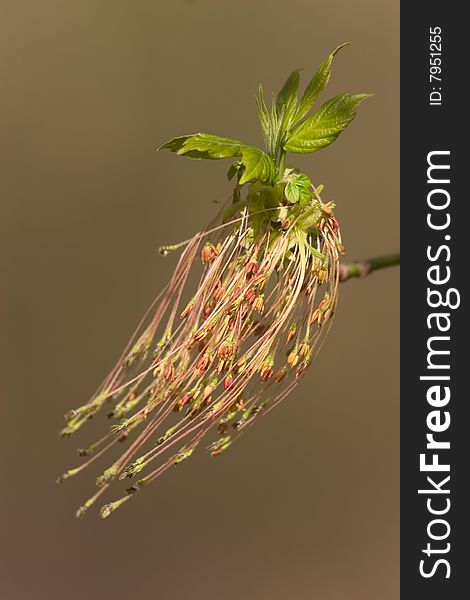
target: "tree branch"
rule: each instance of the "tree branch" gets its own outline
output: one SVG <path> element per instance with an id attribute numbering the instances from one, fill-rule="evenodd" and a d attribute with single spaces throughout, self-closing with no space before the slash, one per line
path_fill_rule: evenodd
<path id="1" fill-rule="evenodd" d="M 400 253 L 391 254 L 383 256 L 375 257 L 368 259 L 347 264 L 342 263 L 339 268 L 340 281 L 343 282 L 349 279 L 354 278 L 367 276 L 374 271 L 392 266 L 396 266 L 400 264 Z"/>

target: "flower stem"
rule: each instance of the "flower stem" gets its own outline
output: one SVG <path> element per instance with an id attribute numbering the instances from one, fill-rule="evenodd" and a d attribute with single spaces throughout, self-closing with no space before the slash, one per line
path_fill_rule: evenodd
<path id="1" fill-rule="evenodd" d="M 340 281 L 344 282 L 351 278 L 362 277 L 368 275 L 374 271 L 392 266 L 396 266 L 400 264 L 400 253 L 395 253 L 393 254 L 375 257 L 368 259 L 347 264 L 342 263 L 340 266 Z"/>
<path id="2" fill-rule="evenodd" d="M 281 178 L 284 176 L 286 157 L 286 152 L 283 150 L 281 150 L 280 153 L 278 165 L 278 170 L 279 178 Z"/>

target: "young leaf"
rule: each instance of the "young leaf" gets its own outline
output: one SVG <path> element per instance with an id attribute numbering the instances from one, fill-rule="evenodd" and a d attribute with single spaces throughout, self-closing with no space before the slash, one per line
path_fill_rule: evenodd
<path id="1" fill-rule="evenodd" d="M 239 184 L 241 185 L 253 179 L 268 183 L 272 181 L 276 174 L 276 166 L 271 157 L 257 148 L 246 146 L 242 152 L 242 160 L 245 167 L 245 171 L 240 179 Z"/>
<path id="2" fill-rule="evenodd" d="M 259 87 L 259 95 L 255 98 L 257 106 L 259 119 L 265 142 L 267 151 L 271 156 L 275 156 L 294 122 L 297 109 L 297 93 L 300 77 L 299 71 L 294 71 L 289 77 L 277 97 L 273 95 L 272 102 L 269 110 L 266 105 L 263 95 L 263 90 L 261 84 Z"/>
<path id="3" fill-rule="evenodd" d="M 301 173 L 297 175 L 296 175 L 294 180 L 296 185 L 300 187 L 304 188 L 308 190 L 312 184 L 310 178 L 306 175 L 302 173 Z"/>
<path id="4" fill-rule="evenodd" d="M 286 134 L 288 130 L 288 109 L 291 115 L 294 107 L 289 107 L 284 104 L 277 107 L 275 95 L 273 95 L 270 114 L 270 126 L 271 124 L 269 143 L 267 148 L 269 153 L 273 157 L 277 155 L 286 138 Z"/>
<path id="5" fill-rule="evenodd" d="M 241 156 L 242 152 L 246 145 L 236 140 L 209 134 L 199 133 L 193 135 L 176 137 L 159 147 L 158 150 L 167 149 L 180 155 L 184 155 L 196 159 L 218 159 Z"/>
<path id="6" fill-rule="evenodd" d="M 296 121 L 296 116 L 298 108 L 298 99 L 297 94 L 300 78 L 300 72 L 296 69 L 288 78 L 276 99 L 276 109 L 279 125 L 279 133 L 276 139 L 275 152 L 282 145 Z"/>
<path id="7" fill-rule="evenodd" d="M 286 198 L 290 203 L 294 204 L 298 202 L 300 198 L 300 192 L 298 187 L 292 182 L 288 182 L 285 187 L 284 193 L 285 193 Z"/>
<path id="8" fill-rule="evenodd" d="M 354 118 L 356 114 L 355 110 L 362 101 L 370 96 L 370 94 L 360 94 L 356 95 L 340 94 L 323 104 L 314 114 L 299 125 L 295 130 L 284 146 L 285 151 L 296 153 L 312 153 L 332 143 Z"/>
<path id="9" fill-rule="evenodd" d="M 310 205 L 313 197 L 313 194 L 307 189 L 303 187 L 299 187 L 301 188 L 298 188 L 299 192 L 299 202 L 300 206 L 305 206 Z"/>
<path id="10" fill-rule="evenodd" d="M 270 121 L 269 112 L 264 101 L 262 85 L 260 83 L 259 88 L 259 94 L 257 98 L 255 95 L 255 99 L 257 106 L 259 119 L 264 138 L 267 144 L 269 139 L 270 131 Z"/>
<path id="11" fill-rule="evenodd" d="M 300 99 L 296 116 L 296 120 L 299 121 L 308 113 L 318 98 L 320 93 L 328 83 L 331 75 L 331 65 L 334 57 L 340 49 L 341 49 L 350 43 L 348 42 L 337 47 L 327 58 L 321 65 L 306 88 L 301 100 Z"/>
<path id="12" fill-rule="evenodd" d="M 302 206 L 306 206 L 310 204 L 313 196 L 310 190 L 311 181 L 304 173 L 292 175 L 285 187 L 284 192 L 287 200 L 293 204 L 297 203 Z"/>
<path id="13" fill-rule="evenodd" d="M 192 135 L 188 135 L 184 136 L 181 136 L 173 138 L 167 142 L 158 147 L 157 152 L 163 149 L 167 149 L 173 152 L 176 152 L 182 148 L 184 144 Z"/>
<path id="14" fill-rule="evenodd" d="M 238 174 L 243 167 L 243 163 L 238 161 L 235 162 L 228 168 L 227 177 L 230 182 L 236 174 Z"/>
<path id="15" fill-rule="evenodd" d="M 297 91 L 299 86 L 300 78 L 300 74 L 299 70 L 294 70 L 291 74 L 286 81 L 284 85 L 278 95 L 276 102 L 278 109 L 283 105 L 287 107 L 291 106 L 292 104 L 297 105 Z"/>

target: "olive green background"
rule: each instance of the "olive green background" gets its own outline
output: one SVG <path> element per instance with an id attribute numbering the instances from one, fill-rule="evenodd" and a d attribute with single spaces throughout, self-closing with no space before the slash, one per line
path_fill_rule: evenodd
<path id="1" fill-rule="evenodd" d="M 0 597 L 5 600 L 244 599 L 390 600 L 398 598 L 399 484 L 398 312 L 399 272 L 393 269 L 342 285 L 338 315 L 322 353 L 298 390 L 218 460 L 201 453 L 157 482 L 105 521 L 90 513 L 83 521 L 74 520 L 73 511 L 93 491 L 94 470 L 58 488 L 54 478 L 77 461 L 74 449 L 86 445 L 104 425 L 95 421 L 76 438 L 61 440 L 56 434 L 65 411 L 85 401 L 115 360 L 136 322 L 174 268 L 176 257 L 161 259 L 155 251 L 160 244 L 186 239 L 206 224 L 216 210 L 212 200 L 227 198 L 226 161 L 194 161 L 155 151 L 155 146 L 178 134 L 205 131 L 261 143 L 253 96 L 261 80 L 267 93 L 278 90 L 291 69 L 304 67 L 304 81 L 334 47 L 348 39 L 353 43 L 336 57 L 331 83 L 323 99 L 343 91 L 376 93 L 360 108 L 358 117 L 332 147 L 294 161 L 318 183 L 325 183 L 324 200 L 335 200 L 349 259 L 391 252 L 399 246 L 399 3 L 367 0 L 216 1 L 84 0 L 0 0 L 0 197 L 1 331 L 1 502 Z"/>

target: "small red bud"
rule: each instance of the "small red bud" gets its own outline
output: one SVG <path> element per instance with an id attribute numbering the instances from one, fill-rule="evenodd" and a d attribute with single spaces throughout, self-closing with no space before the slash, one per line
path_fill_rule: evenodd
<path id="1" fill-rule="evenodd" d="M 180 403 L 180 404 L 182 407 L 184 406 L 188 403 L 189 403 L 192 397 L 191 398 L 191 394 L 186 394 L 181 398 Z"/>
<path id="2" fill-rule="evenodd" d="M 233 355 L 233 354 L 235 350 L 235 345 L 230 341 L 223 341 L 220 346 L 218 352 L 218 357 L 221 359 L 226 359 Z"/>
<path id="3" fill-rule="evenodd" d="M 288 333 L 287 338 L 287 342 L 285 343 L 289 344 L 294 338 L 296 334 L 297 328 L 296 324 L 292 325 Z"/>
<path id="4" fill-rule="evenodd" d="M 217 256 L 217 251 L 213 244 L 207 242 L 201 251 L 201 261 L 203 264 L 207 264 L 212 262 Z"/>
<path id="5" fill-rule="evenodd" d="M 233 380 L 232 376 L 228 375 L 224 380 L 224 389 L 227 390 L 231 389 L 233 386 Z"/>
<path id="6" fill-rule="evenodd" d="M 289 365 L 289 366 L 293 367 L 298 363 L 299 357 L 298 353 L 294 350 L 289 355 L 287 361 Z"/>
<path id="7" fill-rule="evenodd" d="M 168 364 L 165 368 L 164 373 L 164 377 L 166 381 L 172 381 L 174 380 L 175 372 L 174 366 L 172 364 Z"/>
<path id="8" fill-rule="evenodd" d="M 318 320 L 319 314 L 320 312 L 318 308 L 313 312 L 311 319 L 310 320 L 310 325 L 313 326 Z"/>
<path id="9" fill-rule="evenodd" d="M 254 302 L 253 303 L 253 309 L 258 312 L 261 313 L 264 311 L 264 301 L 262 296 L 258 296 Z"/>
<path id="10" fill-rule="evenodd" d="M 183 319 L 185 318 L 192 312 L 194 303 L 191 301 L 180 314 L 180 318 Z"/>
<path id="11" fill-rule="evenodd" d="M 213 297 L 215 302 L 220 302 L 218 301 L 222 300 L 226 293 L 226 290 L 224 286 L 222 285 L 220 285 L 216 290 L 214 293 Z"/>
<path id="12" fill-rule="evenodd" d="M 249 303 L 247 304 L 252 304 L 256 299 L 257 298 L 256 293 L 253 288 L 248 288 L 248 289 L 245 293 L 245 300 Z"/>
<path id="13" fill-rule="evenodd" d="M 317 278 L 319 283 L 321 284 L 325 282 L 327 280 L 328 276 L 328 269 L 326 268 L 321 268 L 317 273 Z"/>
<path id="14" fill-rule="evenodd" d="M 209 358 L 206 354 L 201 357 L 198 360 L 195 365 L 196 369 L 203 372 L 206 371 L 209 365 Z"/>
<path id="15" fill-rule="evenodd" d="M 200 330 L 193 335 L 193 339 L 195 342 L 199 342 L 205 339 L 206 333 L 205 329 L 204 328 Z"/>
<path id="16" fill-rule="evenodd" d="M 253 275 L 259 272 L 259 266 L 257 262 L 255 261 L 249 260 L 251 261 L 248 261 L 245 267 L 245 270 L 248 275 Z"/>
<path id="17" fill-rule="evenodd" d="M 261 368 L 260 373 L 261 380 L 264 382 L 268 381 L 273 375 L 273 369 L 269 366 L 265 366 Z"/>

